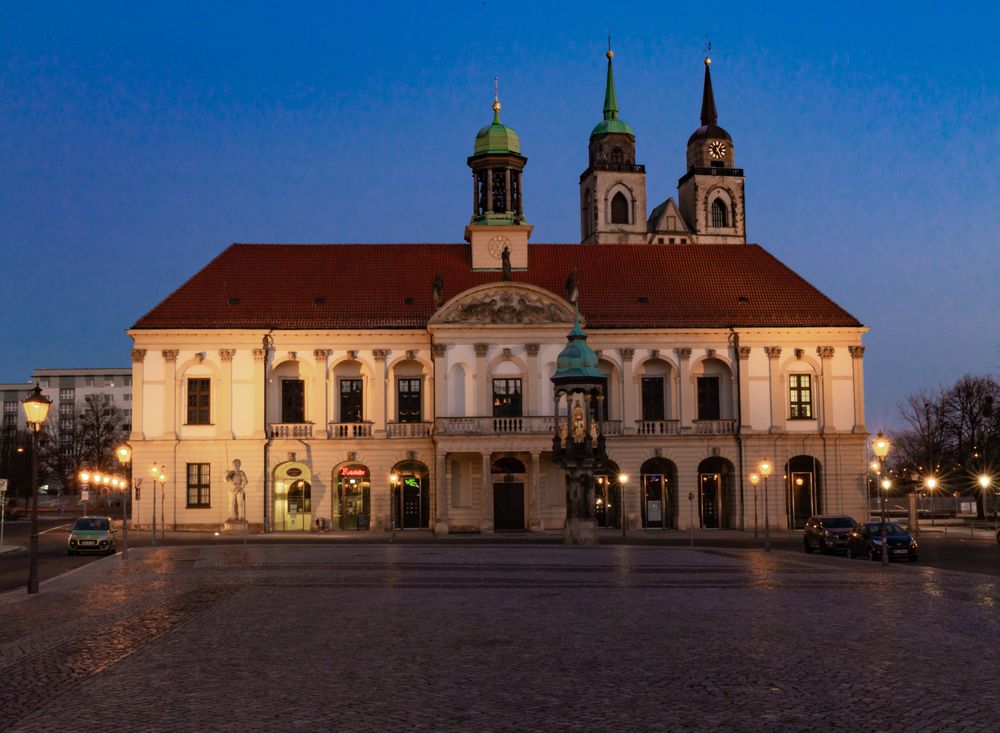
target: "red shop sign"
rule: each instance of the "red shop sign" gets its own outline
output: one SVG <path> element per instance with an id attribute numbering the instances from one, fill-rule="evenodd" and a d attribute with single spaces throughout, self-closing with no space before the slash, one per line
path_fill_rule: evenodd
<path id="1" fill-rule="evenodd" d="M 298 468 L 289 468 L 286 472 L 287 476 L 293 477 L 297 477 L 302 475 L 302 469 Z"/>
<path id="2" fill-rule="evenodd" d="M 346 466 L 340 468 L 340 477 L 365 477 L 368 473 L 367 469 L 363 467 L 352 467 Z"/>

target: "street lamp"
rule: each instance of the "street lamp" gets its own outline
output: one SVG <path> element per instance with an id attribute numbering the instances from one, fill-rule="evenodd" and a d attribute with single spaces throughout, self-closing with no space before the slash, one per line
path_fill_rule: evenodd
<path id="1" fill-rule="evenodd" d="M 755 541 L 758 537 L 758 510 L 757 487 L 760 481 L 760 476 L 757 472 L 752 472 L 749 478 L 753 488 L 754 514 L 754 533 Z"/>
<path id="2" fill-rule="evenodd" d="M 126 473 L 126 478 L 122 483 L 122 511 L 123 533 L 123 541 L 122 560 L 127 560 L 128 539 L 128 524 L 127 507 L 131 494 L 131 449 L 127 444 L 123 444 L 116 449 L 116 455 L 123 469 Z"/>
<path id="3" fill-rule="evenodd" d="M 629 479 L 629 475 L 623 472 L 618 474 L 619 492 L 619 499 L 621 520 L 622 538 L 626 537 L 626 529 L 627 515 L 625 509 L 625 487 Z"/>
<path id="4" fill-rule="evenodd" d="M 768 492 L 767 489 L 768 484 L 767 480 L 773 469 L 773 465 L 769 461 L 765 460 L 760 462 L 758 469 L 764 480 L 764 493 L 763 497 L 764 507 L 764 545 L 765 551 L 770 552 Z"/>
<path id="5" fill-rule="evenodd" d="M 389 519 L 391 535 L 389 541 L 394 541 L 396 518 L 396 504 L 398 500 L 398 488 L 400 477 L 397 471 L 392 471 L 389 477 L 390 485 L 390 512 Z"/>
<path id="6" fill-rule="evenodd" d="M 886 498 L 886 491 L 888 487 L 888 478 L 882 484 L 881 531 L 882 548 L 881 555 L 882 564 L 888 566 L 888 547 L 887 543 L 888 533 L 887 529 Z M 872 446 L 873 452 L 878 459 L 880 477 L 884 472 L 884 464 L 890 448 L 890 443 L 880 431 L 873 441 Z"/>
<path id="7" fill-rule="evenodd" d="M 31 529 L 29 551 L 29 575 L 27 590 L 29 594 L 39 593 L 38 568 L 38 519 L 37 515 L 38 473 L 38 435 L 46 419 L 51 401 L 42 394 L 39 386 L 36 381 L 33 393 L 22 402 L 26 417 L 26 422 L 32 433 L 32 473 L 31 486 L 32 496 L 31 519 Z"/>
<path id="8" fill-rule="evenodd" d="M 151 545 L 156 546 L 156 514 L 157 482 L 160 482 L 161 486 L 165 483 L 166 477 L 163 471 L 163 467 L 154 463 L 150 470 L 153 481 L 153 489 L 152 520 L 151 524 L 152 534 Z"/>
<path id="9" fill-rule="evenodd" d="M 977 481 L 981 491 L 984 516 L 984 525 L 987 530 L 989 529 L 989 491 L 992 481 L 991 477 L 985 474 L 981 474 L 978 478 Z"/>

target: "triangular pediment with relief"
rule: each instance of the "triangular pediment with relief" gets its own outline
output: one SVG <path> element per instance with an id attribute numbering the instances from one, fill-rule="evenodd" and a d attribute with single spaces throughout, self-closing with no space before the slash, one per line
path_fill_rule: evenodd
<path id="1" fill-rule="evenodd" d="M 465 324 L 488 325 L 545 324 L 549 323 L 570 324 L 574 323 L 574 310 L 568 302 L 539 287 L 523 283 L 499 282 L 480 286 L 464 291 L 444 304 L 430 320 L 429 324 Z"/>

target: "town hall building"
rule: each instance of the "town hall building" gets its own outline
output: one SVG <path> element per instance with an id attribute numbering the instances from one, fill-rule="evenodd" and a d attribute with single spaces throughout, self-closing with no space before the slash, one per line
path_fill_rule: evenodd
<path id="1" fill-rule="evenodd" d="M 445 244 L 232 245 L 132 326 L 132 474 L 145 480 L 133 506 L 133 520 L 145 528 L 156 520 L 175 528 L 220 529 L 248 521 L 250 529 L 279 532 L 429 530 L 437 533 L 559 530 L 566 520 L 566 477 L 552 459 L 555 408 L 551 378 L 577 317 L 597 358 L 606 398 L 594 407 L 606 438 L 608 463 L 596 479 L 594 510 L 600 526 L 650 532 L 693 527 L 753 530 L 756 525 L 799 529 L 814 512 L 864 515 L 867 437 L 864 414 L 862 323 L 747 237 L 743 169 L 737 167 L 733 137 L 719 125 L 708 58 L 705 62 L 700 124 L 690 137 L 676 195 L 648 209 L 645 166 L 637 162 L 636 133 L 619 114 L 609 50 L 603 116 L 590 134 L 579 191 L 579 243 L 532 244 L 531 202 L 523 192 L 527 161 L 517 133 L 500 121 L 500 100 L 494 100 L 492 122 L 477 132 L 471 157 L 472 209 L 462 242 Z M 766 483 L 749 480 L 763 459 L 775 467 Z M 344 282 L 370 283 L 362 297 Z"/>

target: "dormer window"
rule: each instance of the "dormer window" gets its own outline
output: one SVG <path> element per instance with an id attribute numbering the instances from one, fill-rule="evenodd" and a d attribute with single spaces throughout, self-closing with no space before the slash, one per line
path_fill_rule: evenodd
<path id="1" fill-rule="evenodd" d="M 712 226 L 716 228 L 724 228 L 729 226 L 728 208 L 722 199 L 717 198 L 713 202 L 711 208 L 711 214 Z"/>

